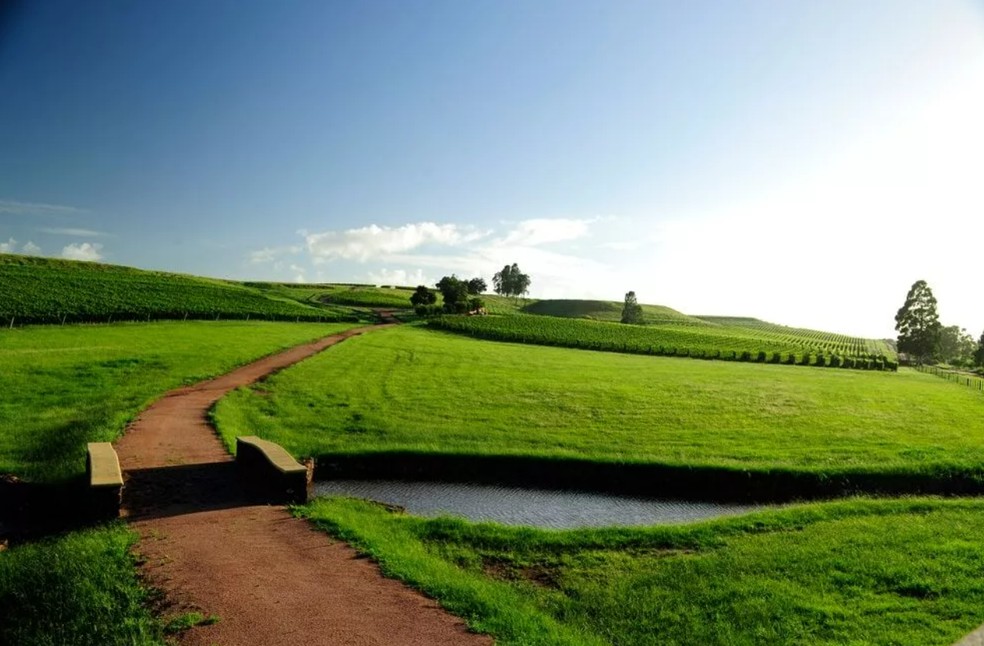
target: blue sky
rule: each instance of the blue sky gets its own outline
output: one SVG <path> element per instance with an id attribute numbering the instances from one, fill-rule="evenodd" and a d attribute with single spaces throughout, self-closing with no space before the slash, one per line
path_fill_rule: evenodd
<path id="1" fill-rule="evenodd" d="M 979 268 L 984 217 L 984 3 L 968 0 L 783 2 L 461 1 L 435 2 L 37 2 L 5 4 L 0 17 L 0 251 L 70 257 L 231 278 L 429 284 L 446 274 L 486 277 L 513 261 L 533 277 L 532 296 L 620 298 L 630 288 L 643 300 L 692 313 L 751 315 L 783 323 L 875 336 L 892 336 L 893 317 L 912 281 L 925 278 L 936 292 L 943 322 L 984 330 Z"/>

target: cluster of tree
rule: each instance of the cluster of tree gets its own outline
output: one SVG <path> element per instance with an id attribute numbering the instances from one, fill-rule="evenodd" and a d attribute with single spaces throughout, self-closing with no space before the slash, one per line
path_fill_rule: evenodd
<path id="1" fill-rule="evenodd" d="M 919 280 L 913 284 L 908 293 L 904 304 L 898 311 L 895 318 L 898 335 L 898 351 L 907 355 L 918 363 L 941 361 L 959 367 L 984 366 L 984 333 L 977 343 L 966 330 L 956 325 L 945 327 L 940 324 L 937 309 L 937 302 L 931 289 L 925 281 Z"/>
<path id="2" fill-rule="evenodd" d="M 441 279 L 436 285 L 442 296 L 443 306 L 436 306 L 437 296 L 435 292 L 423 285 L 418 286 L 410 298 L 411 303 L 418 315 L 426 316 L 441 313 L 448 313 L 457 314 L 484 309 L 484 302 L 477 296 L 487 290 L 487 285 L 483 278 L 473 278 L 469 280 L 463 280 L 452 274 Z"/>
<path id="3" fill-rule="evenodd" d="M 528 293 L 531 282 L 529 275 L 521 272 L 517 264 L 513 263 L 512 265 L 507 265 L 493 276 L 493 284 L 495 293 L 505 296 L 512 296 L 516 297 L 524 295 Z"/>
<path id="4" fill-rule="evenodd" d="M 643 324 L 643 312 L 642 307 L 638 303 L 636 295 L 634 291 L 630 291 L 625 294 L 625 298 L 621 318 L 621 323 L 628 324 Z"/>

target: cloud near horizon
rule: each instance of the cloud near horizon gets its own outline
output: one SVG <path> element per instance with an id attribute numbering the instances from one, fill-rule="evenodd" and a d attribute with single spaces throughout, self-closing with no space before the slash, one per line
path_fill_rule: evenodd
<path id="1" fill-rule="evenodd" d="M 12 237 L 6 242 L 0 242 L 0 253 L 28 255 L 41 255 L 41 249 L 31 241 L 28 241 L 20 247 L 18 251 L 18 241 Z"/>
<path id="2" fill-rule="evenodd" d="M 538 218 L 514 222 L 503 222 L 501 230 L 482 230 L 472 227 L 431 222 L 418 222 L 395 226 L 371 225 L 347 230 L 314 232 L 300 231 L 305 243 L 303 247 L 289 246 L 264 248 L 249 254 L 250 263 L 271 263 L 276 271 L 284 268 L 283 256 L 305 253 L 311 265 L 332 266 L 342 272 L 343 280 L 364 280 L 375 284 L 398 285 L 433 284 L 438 276 L 454 273 L 463 276 L 481 276 L 490 281 L 492 275 L 506 264 L 517 263 L 526 271 L 537 276 L 537 290 L 554 294 L 575 295 L 594 291 L 578 277 L 586 269 L 598 277 L 611 276 L 603 264 L 575 252 L 573 244 L 589 235 L 591 226 L 598 219 Z"/>
<path id="3" fill-rule="evenodd" d="M 374 225 L 337 232 L 307 233 L 305 237 L 306 247 L 313 261 L 317 264 L 337 259 L 354 260 L 364 263 L 370 260 L 384 259 L 387 255 L 411 251 L 426 246 L 455 247 L 484 238 L 488 233 L 452 224 L 437 224 L 432 222 L 408 223 L 398 227 L 390 227 Z"/>
<path id="4" fill-rule="evenodd" d="M 101 251 L 103 247 L 101 244 L 84 242 L 85 243 L 75 243 L 67 245 L 62 249 L 61 257 L 68 260 L 87 261 L 100 261 L 103 257 Z"/>

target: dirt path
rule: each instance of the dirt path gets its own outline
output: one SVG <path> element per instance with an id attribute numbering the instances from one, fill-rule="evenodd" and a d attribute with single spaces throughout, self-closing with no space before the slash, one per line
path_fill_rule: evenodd
<path id="1" fill-rule="evenodd" d="M 124 513 L 141 538 L 136 549 L 146 560 L 143 570 L 153 584 L 166 590 L 172 613 L 195 611 L 219 617 L 218 623 L 189 629 L 180 637 L 181 644 L 226 646 L 292 644 L 315 645 L 393 645 L 492 644 L 488 637 L 468 633 L 463 622 L 442 610 L 435 602 L 393 580 L 385 579 L 374 564 L 358 557 L 353 549 L 313 529 L 306 521 L 295 519 L 282 507 L 259 504 L 243 492 L 236 479 L 233 461 L 205 419 L 208 409 L 229 390 L 246 385 L 354 335 L 386 325 L 351 330 L 262 359 L 216 379 L 173 391 L 144 411 L 116 444 L 125 476 Z"/>

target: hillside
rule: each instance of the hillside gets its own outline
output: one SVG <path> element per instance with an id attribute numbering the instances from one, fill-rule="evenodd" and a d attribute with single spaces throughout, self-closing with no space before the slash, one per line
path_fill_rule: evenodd
<path id="1" fill-rule="evenodd" d="M 813 332 L 797 334 L 788 331 L 778 332 L 738 326 L 675 324 L 651 325 L 632 325 L 581 319 L 516 314 L 503 316 L 469 317 L 443 317 L 429 321 L 431 327 L 483 339 L 636 354 L 680 356 L 704 359 L 867 369 L 895 369 L 896 355 L 884 342 Z"/>
<path id="2" fill-rule="evenodd" d="M 170 273 L 150 271 L 112 265 L 13 255 L 0 255 L 0 319 L 6 324 L 73 322 L 105 322 L 109 320 L 251 318 L 274 320 L 336 321 L 354 319 L 351 309 L 304 303 L 271 290 L 261 290 L 242 283 Z"/>
<path id="3" fill-rule="evenodd" d="M 523 313 L 566 318 L 581 318 L 601 321 L 620 322 L 623 304 L 612 301 L 564 299 L 535 300 L 520 309 Z M 671 308 L 659 305 L 650 305 L 642 304 L 644 324 L 707 325 L 704 321 L 684 314 Z"/>

